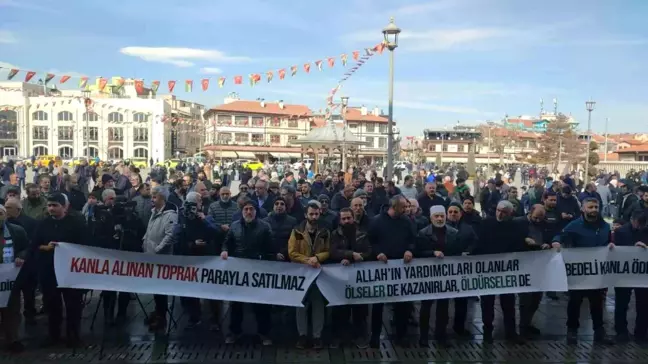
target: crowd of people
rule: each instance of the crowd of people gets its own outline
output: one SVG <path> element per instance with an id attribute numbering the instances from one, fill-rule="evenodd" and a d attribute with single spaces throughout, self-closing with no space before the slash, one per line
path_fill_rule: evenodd
<path id="1" fill-rule="evenodd" d="M 602 201 L 589 186 L 580 196 L 563 181 L 540 180 L 524 193 L 529 202 L 521 202 L 518 189 L 497 178 L 489 181 L 481 192 L 467 186 L 468 172 L 431 175 L 423 169 L 404 177 L 402 187 L 383 179 L 373 170 L 352 169 L 348 173 L 328 171 L 308 177 L 308 170 L 286 171 L 281 175 L 266 170 L 227 172 L 216 179 L 200 165 L 184 165 L 182 172 L 157 166 L 145 177 L 137 168 L 120 163 L 100 170 L 84 163 L 70 173 L 64 168 L 40 170 L 34 182 L 26 184 L 24 200 L 16 172 L 9 173 L 0 190 L 4 262 L 23 266 L 6 309 L 1 309 L 7 349 L 15 353 L 25 349 L 18 336 L 22 310 L 27 325 L 35 325 L 37 290 L 41 292 L 49 328 L 46 346 L 62 343 L 63 306 L 65 310 L 67 344 L 75 348 L 81 342 L 80 327 L 84 290 L 58 288 L 54 271 L 54 252 L 59 241 L 150 254 L 234 257 L 299 263 L 314 266 L 395 259 L 441 258 L 445 256 L 478 255 L 551 249 L 625 245 L 645 246 L 648 197 L 646 186 L 635 188 L 619 180 L 624 192 L 619 204 L 620 218 L 612 228 L 601 216 Z M 448 346 L 449 304 L 454 304 L 453 331 L 460 337 L 472 336 L 466 327 L 470 300 L 480 300 L 484 341 L 493 342 L 496 296 L 421 301 L 420 317 L 413 317 L 413 302 L 392 303 L 395 337 L 401 345 L 408 345 L 407 326 L 412 321 L 419 321 L 419 345 L 429 347 L 430 313 L 435 304 L 434 340 Z M 357 347 L 378 347 L 382 329 L 384 304 L 341 306 L 333 308 L 330 346 L 337 346 L 349 331 Z M 542 334 L 532 321 L 544 292 L 519 294 L 519 322 L 516 318 L 516 294 L 499 295 L 506 339 L 518 343 Z M 314 284 L 306 295 L 303 308 L 296 308 L 297 348 L 322 348 L 327 302 Z M 567 339 L 576 343 L 582 299 L 588 298 L 597 343 L 613 344 L 603 326 L 605 290 L 569 291 Z M 199 298 L 181 297 L 181 304 L 189 319 L 188 330 L 208 323 L 210 330 L 220 331 L 222 302 L 211 301 L 204 306 Z M 126 324 L 131 293 L 106 291 L 101 294 L 104 320 L 110 327 Z M 619 340 L 629 340 L 626 317 L 632 289 L 616 288 L 615 331 Z M 272 345 L 272 312 L 283 308 L 254 303 L 257 332 L 264 346 Z M 169 319 L 169 297 L 154 294 L 155 310 L 147 316 L 146 324 L 152 332 L 164 331 Z M 236 343 L 242 335 L 243 303 L 231 302 L 231 317 L 225 343 Z M 634 334 L 636 340 L 647 340 L 648 318 L 638 309 Z M 648 289 L 636 288 L 637 308 L 647 303 Z M 238 194 L 233 194 L 229 185 L 239 175 Z M 481 205 L 481 212 L 476 209 L 475 194 Z"/>

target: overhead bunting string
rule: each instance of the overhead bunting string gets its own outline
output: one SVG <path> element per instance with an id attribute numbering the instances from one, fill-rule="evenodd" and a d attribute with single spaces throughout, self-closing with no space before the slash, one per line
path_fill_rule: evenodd
<path id="1" fill-rule="evenodd" d="M 264 74 L 268 83 L 274 80 L 274 73 L 278 75 L 279 80 L 285 80 L 287 70 L 290 70 L 291 77 L 297 76 L 300 68 L 298 65 L 292 65 L 288 67 L 256 73 L 252 73 L 248 75 L 250 86 L 254 86 L 258 84 Z M 50 82 L 54 83 L 57 75 L 52 73 L 40 72 L 9 67 L 0 67 L 0 70 L 7 69 L 7 80 L 12 80 L 21 72 L 25 73 L 24 82 L 29 82 L 38 74 L 44 74 L 43 79 L 45 84 Z M 348 55 L 344 53 L 337 57 L 325 57 L 311 62 L 307 62 L 302 65 L 303 73 L 309 74 L 313 63 L 318 71 L 323 71 L 325 61 L 329 68 L 334 68 L 336 61 L 339 57 L 341 66 L 346 67 L 348 60 Z M 362 61 L 364 57 L 367 57 L 377 53 L 381 54 L 384 48 L 384 44 L 380 43 L 372 48 L 365 48 L 366 56 L 360 57 L 360 51 L 352 51 L 351 55 L 354 61 Z M 72 78 L 79 78 L 78 87 L 85 90 L 88 86 L 88 81 L 89 77 L 85 76 L 77 77 L 63 74 L 57 82 L 62 85 Z M 106 87 L 110 78 L 102 77 L 98 77 L 96 80 L 98 88 L 103 91 Z M 243 85 L 243 75 L 235 75 L 230 78 L 233 85 Z M 210 84 L 210 78 L 204 78 L 200 81 L 202 92 L 208 91 Z M 217 79 L 217 84 L 219 88 L 224 88 L 227 84 L 228 77 L 222 76 Z M 185 88 L 185 92 L 193 92 L 193 80 L 187 79 L 184 84 Z M 173 93 L 177 80 L 167 80 L 168 93 Z M 160 80 L 155 80 L 151 82 L 151 89 L 156 93 L 161 83 Z M 121 87 L 125 84 L 125 78 L 117 77 L 116 86 Z M 144 87 L 143 79 L 131 78 L 138 82 L 142 82 L 138 86 Z M 356 64 L 355 69 L 360 66 Z"/>

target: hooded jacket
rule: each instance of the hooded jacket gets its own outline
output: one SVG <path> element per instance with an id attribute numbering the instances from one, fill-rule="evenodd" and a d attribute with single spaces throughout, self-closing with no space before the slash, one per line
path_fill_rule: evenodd
<path id="1" fill-rule="evenodd" d="M 173 233 L 178 219 L 178 215 L 176 206 L 167 202 L 160 212 L 153 209 L 143 240 L 142 248 L 143 252 L 151 254 L 172 254 L 173 250 L 174 237 Z"/>
<path id="2" fill-rule="evenodd" d="M 325 228 L 318 225 L 317 229 L 314 235 L 315 237 L 314 242 L 311 238 L 311 235 L 306 230 L 307 221 L 303 221 L 296 227 L 292 231 L 288 244 L 288 253 L 291 261 L 294 262 L 304 264 L 313 256 L 317 257 L 318 261 L 322 263 L 329 259 L 330 253 L 330 232 Z"/>

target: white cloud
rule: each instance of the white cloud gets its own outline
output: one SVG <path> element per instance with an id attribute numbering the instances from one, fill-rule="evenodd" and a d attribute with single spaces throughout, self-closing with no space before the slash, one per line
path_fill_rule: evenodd
<path id="1" fill-rule="evenodd" d="M 0 30 L 0 44 L 10 44 L 17 43 L 18 41 L 14 34 L 12 32 L 5 30 Z"/>
<path id="2" fill-rule="evenodd" d="M 204 67 L 199 70 L 203 73 L 208 74 L 221 74 L 222 72 L 223 71 L 219 68 L 213 67 Z"/>
<path id="3" fill-rule="evenodd" d="M 194 61 L 198 60 L 203 61 L 219 62 L 224 63 L 239 63 L 252 61 L 249 57 L 235 56 L 229 56 L 222 52 L 217 50 L 187 48 L 165 47 L 138 47 L 134 46 L 120 49 L 120 53 L 139 58 L 146 61 L 170 64 L 180 67 L 191 67 L 195 65 Z"/>

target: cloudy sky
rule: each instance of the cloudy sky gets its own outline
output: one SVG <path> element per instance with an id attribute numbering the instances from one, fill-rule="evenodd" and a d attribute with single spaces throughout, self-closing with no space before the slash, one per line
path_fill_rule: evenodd
<path id="1" fill-rule="evenodd" d="M 392 15 L 403 30 L 395 59 L 395 117 L 405 135 L 420 135 L 422 128 L 497 119 L 507 115 L 538 114 L 540 97 L 550 109 L 551 99 L 558 98 L 560 111 L 572 114 L 586 125 L 585 101 L 591 97 L 598 102 L 593 117 L 593 128 L 602 133 L 606 117 L 610 117 L 610 131 L 648 131 L 648 73 L 645 61 L 648 57 L 648 0 L 587 1 L 451 0 L 422 1 L 348 0 L 336 2 L 272 0 L 137 0 L 89 1 L 75 0 L 0 0 L 0 66 L 72 75 L 132 77 L 162 81 L 161 91 L 169 80 L 177 80 L 176 95 L 211 106 L 220 104 L 227 93 L 236 90 L 242 98 L 305 104 L 316 110 L 325 107 L 325 96 L 344 74 L 338 55 L 374 45 L 382 40 L 381 30 Z M 351 105 L 387 108 L 389 59 L 387 52 L 370 60 L 343 85 L 342 93 L 350 97 Z M 263 79 L 257 87 L 232 85 L 231 77 L 281 69 L 298 64 L 301 74 L 268 84 Z M 303 75 L 302 64 L 332 56 L 338 57 L 335 68 Z M 210 77 L 213 84 L 207 92 L 200 90 L 200 79 Z M 185 79 L 194 79 L 194 92 L 186 95 L 183 85 Z M 228 77 L 226 88 L 216 88 L 218 77 Z M 6 69 L 1 69 L 0 79 L 6 79 Z"/>

